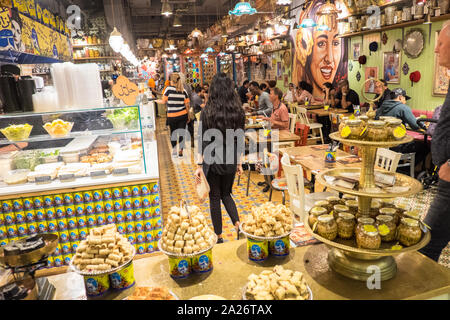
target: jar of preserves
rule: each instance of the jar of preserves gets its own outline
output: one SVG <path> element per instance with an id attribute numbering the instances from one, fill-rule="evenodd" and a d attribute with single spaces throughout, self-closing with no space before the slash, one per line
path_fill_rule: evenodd
<path id="1" fill-rule="evenodd" d="M 376 227 L 372 225 L 365 225 L 357 231 L 356 236 L 356 240 L 358 248 L 368 249 L 372 250 L 376 250 L 380 248 L 381 244 L 381 237 Z"/>
<path id="2" fill-rule="evenodd" d="M 371 204 L 370 215 L 370 217 L 374 219 L 380 214 L 379 211 L 381 208 L 381 203 L 379 201 L 373 200 Z"/>
<path id="3" fill-rule="evenodd" d="M 335 219 L 337 219 L 340 213 L 349 213 L 349 207 L 344 205 L 335 205 L 333 208 L 334 215 Z"/>
<path id="4" fill-rule="evenodd" d="M 366 115 L 361 115 L 363 116 L 359 116 L 358 119 L 362 121 L 362 126 L 364 129 L 367 125 L 369 120 L 370 120 L 368 116 Z"/>
<path id="5" fill-rule="evenodd" d="M 355 216 L 351 214 L 343 212 L 340 212 L 338 218 L 336 222 L 338 227 L 338 236 L 342 239 L 352 239 L 354 235 L 356 223 L 355 218 Z"/>
<path id="6" fill-rule="evenodd" d="M 355 140 L 359 140 L 361 137 L 361 133 L 363 129 L 362 125 L 362 121 L 357 119 L 355 120 L 349 120 L 346 122 L 346 126 L 342 129 L 341 136 L 348 139 Z"/>
<path id="7" fill-rule="evenodd" d="M 380 199 L 379 201 L 381 202 L 382 206 L 382 208 L 395 208 L 395 199 L 393 198 L 388 198 L 386 199 Z"/>
<path id="8" fill-rule="evenodd" d="M 365 140 L 379 142 L 387 141 L 388 139 L 388 134 L 386 130 L 386 122 L 382 121 L 369 121 L 367 125 L 367 131 L 365 136 Z"/>
<path id="9" fill-rule="evenodd" d="M 345 207 L 346 205 L 349 209 L 349 213 L 354 214 L 352 215 L 357 216 L 359 212 L 359 205 L 358 201 L 354 200 L 349 200 L 345 202 Z"/>
<path id="10" fill-rule="evenodd" d="M 326 199 L 326 201 L 328 201 L 332 207 L 337 206 L 335 205 L 340 205 L 344 204 L 344 201 L 340 199 L 341 198 L 335 196 L 331 196 Z"/>
<path id="11" fill-rule="evenodd" d="M 340 121 L 339 127 L 338 131 L 339 129 L 339 134 L 341 134 L 343 129 L 346 125 L 346 123 L 349 119 L 349 117 L 342 117 Z"/>
<path id="12" fill-rule="evenodd" d="M 395 240 L 396 236 L 396 232 L 397 226 L 394 222 L 394 218 L 392 216 L 384 215 L 379 215 L 376 219 L 376 225 L 380 234 L 382 242 L 390 242 Z"/>
<path id="13" fill-rule="evenodd" d="M 323 215 L 318 218 L 317 233 L 324 238 L 328 240 L 333 241 L 337 238 L 338 230 L 338 228 L 335 220 L 333 216 L 327 215 Z"/>
<path id="14" fill-rule="evenodd" d="M 317 221 L 319 216 L 324 215 L 328 213 L 326 209 L 321 207 L 315 207 L 311 209 L 309 219 L 309 223 L 311 228 L 313 228 Z"/>
<path id="15" fill-rule="evenodd" d="M 409 247 L 415 245 L 421 241 L 422 235 L 422 231 L 418 220 L 407 218 L 402 219 L 399 227 L 398 228 L 398 239 L 403 246 Z"/>
<path id="16" fill-rule="evenodd" d="M 326 209 L 328 214 L 329 213 L 330 213 L 332 209 L 332 207 L 328 201 L 327 201 L 321 200 L 323 201 L 319 201 L 315 202 L 314 206 L 317 207 L 321 207 Z"/>
<path id="17" fill-rule="evenodd" d="M 396 226 L 399 224 L 400 220 L 397 214 L 397 210 L 394 208 L 383 208 L 379 210 L 380 214 L 380 215 L 387 216 L 391 216 L 393 219 L 393 221 Z"/>
<path id="18" fill-rule="evenodd" d="M 371 218 L 367 217 L 361 217 L 357 219 L 356 230 L 355 232 L 359 231 L 357 230 L 361 231 L 360 229 L 365 225 L 371 225 L 375 226 L 375 220 Z"/>
<path id="19" fill-rule="evenodd" d="M 403 123 L 401 119 L 398 119 L 395 118 L 391 119 L 387 119 L 385 120 L 387 124 L 388 134 L 389 140 L 399 140 L 403 139 L 406 135 L 406 130 L 402 125 Z"/>

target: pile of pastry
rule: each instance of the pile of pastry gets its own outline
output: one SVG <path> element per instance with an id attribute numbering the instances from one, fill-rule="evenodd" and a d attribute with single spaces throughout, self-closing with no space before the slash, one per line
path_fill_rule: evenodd
<path id="1" fill-rule="evenodd" d="M 269 202 L 259 207 L 253 207 L 251 214 L 248 215 L 244 225 L 243 226 L 245 232 L 252 235 L 262 237 L 276 237 L 285 235 L 292 231 L 293 227 L 293 215 L 290 209 L 283 205 L 276 205 L 271 202 Z"/>
<path id="2" fill-rule="evenodd" d="M 106 272 L 125 264 L 133 259 L 134 248 L 128 241 L 128 240 L 118 233 L 115 225 L 109 225 L 91 230 L 87 239 L 81 242 L 74 257 L 73 264 L 79 271 L 89 272 L 102 271 Z"/>
<path id="3" fill-rule="evenodd" d="M 271 271 L 263 271 L 259 276 L 254 274 L 250 275 L 248 279 L 247 289 L 245 294 L 247 299 L 252 300 L 306 300 L 311 299 L 307 284 L 303 274 L 300 272 L 294 272 L 290 270 L 286 270 L 281 266 L 277 266 Z"/>
<path id="4" fill-rule="evenodd" d="M 167 252 L 177 254 L 194 254 L 206 250 L 216 244 L 216 237 L 213 232 L 209 227 L 206 218 L 198 207 L 194 206 L 192 207 L 182 207 L 184 208 L 174 207 L 169 212 L 167 223 L 162 235 L 161 246 L 162 249 Z"/>
<path id="5" fill-rule="evenodd" d="M 176 300 L 176 299 L 168 289 L 164 287 L 158 287 L 154 288 L 150 287 L 137 287 L 132 295 L 126 298 L 125 300 L 138 301 L 162 300 Z"/>

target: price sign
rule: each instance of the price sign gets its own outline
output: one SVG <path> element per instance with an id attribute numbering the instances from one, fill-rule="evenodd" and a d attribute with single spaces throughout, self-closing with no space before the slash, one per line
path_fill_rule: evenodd
<path id="1" fill-rule="evenodd" d="M 36 183 L 50 183 L 52 180 L 53 179 L 49 176 L 43 176 L 39 177 L 36 177 L 35 179 Z"/>
<path id="2" fill-rule="evenodd" d="M 63 174 L 65 175 L 60 175 L 59 177 L 60 181 L 64 182 L 66 181 L 70 181 L 75 179 L 75 175 L 73 174 Z"/>
<path id="3" fill-rule="evenodd" d="M 101 171 L 95 171 L 91 172 L 91 178 L 96 178 L 103 177 L 107 175 L 106 173 L 107 172 L 103 170 Z"/>
<path id="4" fill-rule="evenodd" d="M 136 84 L 132 83 L 129 79 L 123 76 L 119 76 L 117 79 L 116 84 L 114 85 L 112 89 L 114 96 L 124 102 L 126 105 L 131 106 L 135 105 L 136 103 L 137 98 L 139 94 L 139 90 Z"/>

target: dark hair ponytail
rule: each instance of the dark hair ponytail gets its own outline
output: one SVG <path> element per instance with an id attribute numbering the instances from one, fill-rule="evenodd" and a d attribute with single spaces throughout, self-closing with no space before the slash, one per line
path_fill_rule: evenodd
<path id="1" fill-rule="evenodd" d="M 202 118 L 204 122 L 204 126 L 208 129 L 217 129 L 224 133 L 225 133 L 227 129 L 231 129 L 236 130 L 245 128 L 245 112 L 242 106 L 242 102 L 234 89 L 234 83 L 225 73 L 219 73 L 214 77 L 209 90 L 209 97 L 208 102 L 203 112 Z"/>

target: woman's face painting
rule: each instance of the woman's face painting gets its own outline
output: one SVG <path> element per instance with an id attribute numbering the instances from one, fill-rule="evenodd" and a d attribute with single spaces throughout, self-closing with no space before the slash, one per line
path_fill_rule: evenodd
<path id="1" fill-rule="evenodd" d="M 322 88 L 324 83 L 334 81 L 341 58 L 342 53 L 342 40 L 338 38 L 338 30 L 332 30 L 330 31 L 316 31 L 313 36 L 314 42 L 310 67 L 311 73 L 316 86 Z"/>

